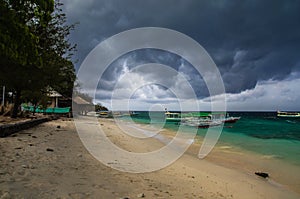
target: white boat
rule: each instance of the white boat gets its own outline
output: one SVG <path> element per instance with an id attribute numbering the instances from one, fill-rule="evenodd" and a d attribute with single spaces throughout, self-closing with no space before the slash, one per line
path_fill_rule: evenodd
<path id="1" fill-rule="evenodd" d="M 174 112 L 167 112 L 169 111 L 165 112 L 165 116 L 166 122 L 174 122 L 176 123 L 181 121 L 181 113 L 176 112 L 172 113 Z"/>
<path id="2" fill-rule="evenodd" d="M 287 112 L 277 111 L 277 117 L 286 118 L 290 119 L 292 118 L 296 118 L 294 119 L 299 118 L 300 120 L 300 113 L 298 112 Z"/>
<path id="3" fill-rule="evenodd" d="M 129 111 L 129 115 L 133 117 L 134 116 L 138 116 L 140 114 L 137 112 L 133 111 Z"/>
<path id="4" fill-rule="evenodd" d="M 186 113 L 172 112 L 166 111 L 165 114 L 166 118 L 166 122 L 180 122 L 185 125 L 192 126 L 200 128 L 208 128 L 212 126 L 217 126 L 222 124 L 223 123 L 233 123 L 237 122 L 240 118 L 241 117 L 231 117 L 227 114 L 225 118 L 225 113 L 221 112 L 210 113 L 204 112 L 196 112 Z"/>
<path id="5" fill-rule="evenodd" d="M 205 118 L 189 117 L 187 117 L 182 120 L 181 124 L 189 126 L 197 127 L 198 128 L 210 128 L 208 127 L 218 126 L 222 124 L 224 122 L 220 120 L 213 120 Z"/>
<path id="6" fill-rule="evenodd" d="M 234 123 L 238 121 L 241 117 L 227 117 L 223 119 L 223 122 L 226 123 Z"/>

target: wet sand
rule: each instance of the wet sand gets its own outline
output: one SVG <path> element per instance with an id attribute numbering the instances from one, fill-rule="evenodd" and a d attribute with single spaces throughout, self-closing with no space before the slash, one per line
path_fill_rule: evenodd
<path id="1" fill-rule="evenodd" d="M 262 157 L 252 154 L 238 151 L 228 146 L 219 146 L 203 160 L 197 159 L 197 154 L 201 140 L 195 142 L 183 156 L 174 163 L 167 167 L 158 171 L 148 173 L 136 174 L 121 172 L 106 166 L 94 158 L 83 145 L 76 131 L 73 121 L 56 120 L 38 126 L 28 130 L 22 131 L 12 136 L 0 139 L 0 198 L 126 198 L 211 198 L 299 198 L 300 188 L 296 182 L 300 182 L 299 174 L 285 177 L 282 168 L 294 169 L 298 174 L 300 169 L 289 165 L 283 165 L 279 162 L 271 167 L 275 160 L 269 157 Z M 162 147 L 163 143 L 154 139 L 135 139 L 121 132 L 111 119 L 102 119 L 99 123 L 111 141 L 127 151 L 148 152 Z M 269 172 L 271 177 L 268 181 L 253 174 L 257 169 Z M 163 134 L 168 135 L 173 133 L 166 130 Z M 281 172 L 275 172 L 278 168 Z"/>

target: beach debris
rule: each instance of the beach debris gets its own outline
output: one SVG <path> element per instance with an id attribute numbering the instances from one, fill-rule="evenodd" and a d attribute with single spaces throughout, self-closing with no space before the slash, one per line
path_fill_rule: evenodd
<path id="1" fill-rule="evenodd" d="M 38 138 L 35 136 L 30 136 L 33 138 Z"/>
<path id="2" fill-rule="evenodd" d="M 255 174 L 259 176 L 264 178 L 268 178 L 269 176 L 269 174 L 264 172 L 255 172 Z"/>
<path id="3" fill-rule="evenodd" d="M 59 129 L 62 127 L 59 125 L 56 127 Z"/>
<path id="4" fill-rule="evenodd" d="M 22 147 L 15 147 L 15 149 L 22 149 Z"/>
<path id="5" fill-rule="evenodd" d="M 25 169 L 29 167 L 26 165 L 22 165 L 22 169 L 23 168 Z"/>
<path id="6" fill-rule="evenodd" d="M 47 148 L 46 151 L 53 152 L 54 150 L 50 148 Z"/>
<path id="7" fill-rule="evenodd" d="M 119 198 L 122 199 L 131 199 L 128 197 L 122 197 L 124 198 Z"/>
<path id="8" fill-rule="evenodd" d="M 145 194 L 143 193 L 141 193 L 136 196 L 139 198 L 144 198 L 145 196 Z"/>

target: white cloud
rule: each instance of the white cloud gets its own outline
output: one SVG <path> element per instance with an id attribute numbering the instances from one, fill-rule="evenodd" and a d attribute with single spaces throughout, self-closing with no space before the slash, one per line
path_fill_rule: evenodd
<path id="1" fill-rule="evenodd" d="M 295 110 L 300 110 L 300 86 L 300 79 L 293 79 L 295 80 L 273 81 L 271 80 L 258 83 L 254 89 L 244 91 L 238 94 L 226 94 L 227 104 L 227 111 L 258 111 Z M 155 98 L 142 97 L 138 99 L 124 100 L 120 99 L 115 102 L 116 106 L 112 107 L 116 110 L 124 110 L 128 107 L 132 110 L 150 110 L 154 104 L 167 108 L 170 110 L 180 110 L 180 106 L 185 107 L 184 111 L 195 111 L 198 103 L 200 111 L 207 111 L 211 110 L 211 101 L 217 102 L 223 97 L 219 95 L 210 98 L 200 99 L 196 101 L 192 99 L 183 99 L 178 101 L 175 97 Z M 162 90 L 158 90 L 154 89 L 149 92 L 148 88 L 140 91 L 139 95 L 143 94 L 148 97 L 150 92 L 153 96 L 161 94 Z M 103 105 L 104 104 L 111 108 L 110 100 L 102 101 Z"/>
<path id="2" fill-rule="evenodd" d="M 240 111 L 246 110 L 253 111 L 264 111 L 287 110 L 300 110 L 300 86 L 299 88 L 300 83 L 300 79 L 294 79 L 292 80 L 275 81 L 269 80 L 270 81 L 259 82 L 254 89 L 244 91 L 238 94 L 227 94 L 227 106 L 229 110 Z"/>

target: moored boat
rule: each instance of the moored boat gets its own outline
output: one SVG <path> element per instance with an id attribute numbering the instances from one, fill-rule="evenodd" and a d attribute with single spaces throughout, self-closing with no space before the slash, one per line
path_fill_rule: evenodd
<path id="1" fill-rule="evenodd" d="M 111 118 L 112 116 L 112 112 L 110 111 L 101 111 L 97 112 L 98 117 L 103 118 Z"/>
<path id="2" fill-rule="evenodd" d="M 217 126 L 222 124 L 223 123 L 233 123 L 237 122 L 240 118 L 241 117 L 233 117 L 223 112 L 215 112 L 211 113 L 205 112 L 192 112 L 188 113 L 170 112 L 166 111 L 165 114 L 166 122 L 180 122 L 185 125 L 192 126 L 200 128 L 208 128 L 212 126 Z"/>
<path id="3" fill-rule="evenodd" d="M 292 118 L 297 119 L 299 118 L 300 120 L 300 113 L 298 112 L 287 112 L 277 111 L 277 117 L 281 118 L 294 119 Z"/>
<path id="4" fill-rule="evenodd" d="M 167 112 L 169 111 L 165 112 L 165 116 L 166 122 L 180 122 L 181 120 L 181 113 L 176 112 L 172 113 L 174 112 Z"/>
<path id="5" fill-rule="evenodd" d="M 140 114 L 137 112 L 133 111 L 129 111 L 129 114 L 132 118 L 134 116 L 138 116 Z"/>
<path id="6" fill-rule="evenodd" d="M 200 122 L 197 127 L 200 128 L 207 128 L 211 127 L 218 126 L 222 125 L 222 122 L 220 121 L 211 121 L 207 122 Z"/>
<path id="7" fill-rule="evenodd" d="M 223 119 L 223 122 L 226 123 L 234 123 L 238 121 L 241 117 L 227 117 Z"/>

